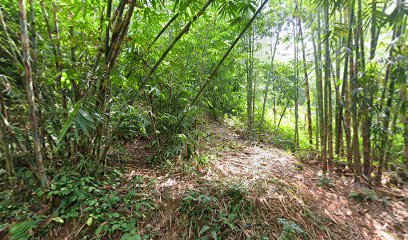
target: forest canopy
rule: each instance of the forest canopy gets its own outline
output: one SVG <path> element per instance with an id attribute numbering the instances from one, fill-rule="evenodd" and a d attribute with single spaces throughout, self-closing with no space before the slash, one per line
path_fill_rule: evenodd
<path id="1" fill-rule="evenodd" d="M 0 0 L 0 179 L 0 189 L 9 197 L 2 197 L 1 218 L 11 223 L 20 221 L 4 207 L 18 195 L 18 188 L 35 190 L 38 199 L 45 200 L 39 192 L 47 192 L 67 171 L 98 178 L 112 172 L 118 166 L 116 157 L 126 143 L 142 138 L 149 147 L 147 162 L 157 165 L 200 158 L 198 149 L 207 135 L 202 126 L 205 122 L 230 119 L 237 130 L 248 139 L 265 142 L 298 154 L 306 152 L 315 156 L 324 175 L 329 174 L 340 166 L 352 174 L 354 183 L 378 187 L 391 175 L 400 181 L 408 180 L 408 101 L 407 97 L 408 35 L 407 27 L 408 5 L 404 0 L 312 0 L 271 1 L 225 0 L 191 0 L 187 1 L 141 0 L 40 0 Z M 20 202 L 27 198 L 20 193 Z"/>

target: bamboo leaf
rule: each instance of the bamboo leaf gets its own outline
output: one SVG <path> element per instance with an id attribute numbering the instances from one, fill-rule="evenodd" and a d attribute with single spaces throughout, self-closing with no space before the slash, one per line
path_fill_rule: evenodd
<path id="1" fill-rule="evenodd" d="M 70 114 L 61 131 L 60 131 L 57 143 L 57 149 L 59 149 L 60 144 L 62 140 L 65 136 L 67 132 L 67 131 L 71 125 L 77 114 L 79 109 L 79 103 L 78 101 L 74 109 Z"/>

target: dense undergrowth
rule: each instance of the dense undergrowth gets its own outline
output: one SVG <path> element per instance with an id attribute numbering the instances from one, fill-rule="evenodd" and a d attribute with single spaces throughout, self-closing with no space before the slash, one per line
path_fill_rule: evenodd
<path id="1" fill-rule="evenodd" d="M 134 114 L 124 120 L 125 126 L 132 125 L 134 130 L 128 131 L 126 136 L 118 136 L 110 156 L 111 159 L 120 158 L 115 166 L 97 171 L 97 167 L 85 167 L 53 169 L 49 171 L 52 181 L 47 189 L 38 188 L 37 177 L 28 169 L 20 167 L 17 173 L 18 187 L 8 191 L 5 185 L 1 185 L 0 210 L 0 218 L 5 220 L 0 227 L 0 236 L 12 239 L 35 239 L 40 237 L 78 239 L 160 239 L 161 235 L 152 223 L 158 217 L 165 206 L 157 189 L 156 179 L 136 174 L 130 177 L 122 167 L 128 164 L 134 164 L 132 154 L 125 146 L 125 141 L 134 141 L 135 137 L 146 138 L 149 145 L 145 146 L 152 155 L 144 160 L 152 166 L 159 166 L 166 172 L 180 171 L 185 175 L 199 177 L 208 171 L 214 156 L 208 153 L 197 156 L 194 151 L 189 159 L 187 153 L 187 144 L 194 146 L 200 142 L 181 142 L 180 145 L 170 144 L 163 146 L 161 151 L 166 150 L 182 157 L 182 165 L 171 159 L 171 155 L 165 160 L 155 157 L 160 151 L 152 151 L 155 147 L 155 142 L 143 135 L 143 126 L 135 127 L 133 121 L 141 121 L 143 114 L 134 120 Z M 278 193 L 282 194 L 284 201 L 271 201 L 257 198 L 264 189 L 255 186 L 250 189 L 241 184 L 211 182 L 212 187 L 205 182 L 201 187 L 184 192 L 178 196 L 178 206 L 173 219 L 175 223 L 172 230 L 185 239 L 244 239 L 248 238 L 268 239 L 268 235 L 278 239 L 315 239 L 316 231 L 325 232 L 330 221 L 314 209 L 312 203 L 304 202 L 297 189 L 277 179 L 271 179 L 278 188 Z M 283 131 L 273 135 L 270 128 L 258 140 L 266 142 L 295 152 L 301 162 L 308 162 L 317 155 L 308 149 L 294 148 L 291 144 L 291 134 Z M 348 199 L 358 202 L 376 201 L 377 197 L 373 190 L 369 189 L 351 193 Z M 246 133 L 239 131 L 241 122 L 238 118 L 229 118 L 226 122 L 241 135 Z M 334 186 L 330 177 L 324 177 L 319 180 L 318 185 L 325 190 Z M 199 140 L 209 142 L 212 137 L 202 129 L 196 132 Z M 297 170 L 302 171 L 303 166 L 300 162 Z M 332 235 L 341 236 L 342 233 L 331 232 Z M 201 121 L 214 121 L 204 117 Z M 1 178 L 6 179 L 5 173 L 1 173 Z"/>
<path id="2" fill-rule="evenodd" d="M 153 226 L 146 226 L 153 218 L 158 216 L 158 212 L 162 207 L 159 202 L 154 180 L 140 176 L 134 176 L 130 179 L 125 179 L 122 173 L 116 169 L 110 169 L 109 174 L 95 177 L 81 175 L 73 169 L 69 170 L 70 174 L 55 175 L 49 187 L 45 190 L 37 187 L 31 178 L 29 170 L 25 169 L 17 173 L 21 180 L 17 188 L 12 191 L 2 190 L 0 204 L 0 218 L 6 220 L 0 227 L 0 236 L 12 239 L 62 238 L 75 239 L 153 239 L 156 234 L 153 230 Z M 274 219 L 274 227 L 270 226 L 271 222 L 266 222 L 247 189 L 243 186 L 238 184 L 191 190 L 180 196 L 181 200 L 177 213 L 176 222 L 179 234 L 185 239 L 224 239 L 245 238 L 246 231 L 250 228 L 251 235 L 264 239 L 274 231 L 276 227 L 281 228 L 281 239 L 293 239 L 294 235 L 307 236 L 305 230 L 297 224 L 282 217 Z M 143 234 L 140 230 L 143 225 Z M 195 163 L 199 165 L 207 163 Z"/>
<path id="3" fill-rule="evenodd" d="M 124 182 L 122 173 L 118 170 L 110 169 L 109 173 L 98 177 L 84 176 L 71 169 L 62 172 L 70 174 L 56 174 L 47 189 L 43 190 L 39 188 L 28 178 L 20 181 L 18 187 L 9 192 L 3 190 L 0 201 L 0 218 L 6 220 L 1 226 L 1 236 L 7 235 L 12 239 L 27 239 L 38 238 L 47 236 L 51 238 L 62 238 L 61 234 L 66 234 L 62 227 L 66 227 L 70 230 L 65 237 L 69 239 L 88 238 L 102 239 L 106 238 L 137 239 L 141 237 L 138 233 L 141 224 L 153 216 L 158 207 L 154 199 L 155 194 L 152 187 L 154 183 L 151 179 L 135 176 L 129 180 L 128 185 L 121 186 Z M 19 171 L 19 178 L 31 173 L 27 170 Z M 143 235 L 144 239 L 151 236 Z M 60 234 L 55 236 L 52 234 Z"/>
<path id="4" fill-rule="evenodd" d="M 38 186 L 38 179 L 28 168 L 19 168 L 16 174 L 19 180 L 16 188 L 9 190 L 3 183 L 1 187 L 0 208 L 0 218 L 4 220 L 0 227 L 0 236 L 6 236 L 12 239 L 28 239 L 44 237 L 66 237 L 70 239 L 107 239 L 115 238 L 126 239 L 149 239 L 154 237 L 155 232 L 144 229 L 144 233 L 140 235 L 140 228 L 158 214 L 161 207 L 157 201 L 157 193 L 154 187 L 155 183 L 153 179 L 140 176 L 134 176 L 127 180 L 119 166 L 99 170 L 96 166 L 81 165 L 81 159 L 76 168 L 58 168 L 58 164 L 48 171 L 52 179 L 46 190 Z M 228 236 L 242 237 L 246 228 L 255 228 L 259 231 L 266 228 L 268 223 L 260 222 L 259 213 L 252 200 L 248 199 L 249 191 L 239 184 L 211 189 L 191 191 L 182 196 L 181 205 L 178 212 L 181 231 L 184 238 L 212 239 L 223 239 Z M 185 158 L 182 171 L 186 174 L 199 175 L 208 168 L 211 158 L 206 155 L 198 156 L 193 152 L 188 156 L 189 147 L 193 148 L 198 144 L 190 135 L 178 134 L 174 138 L 162 143 L 160 150 L 153 151 L 151 157 L 144 159 L 154 165 L 158 164 L 165 168 L 175 168 L 174 162 L 168 160 L 180 155 Z M 117 135 L 112 152 L 120 153 L 122 163 L 132 161 L 122 143 L 140 137 L 148 139 L 145 133 L 151 123 L 144 114 L 134 111 L 125 119 L 122 126 L 124 135 Z M 282 236 L 291 236 L 295 234 L 304 233 L 301 227 L 283 218 L 275 220 L 276 227 L 282 225 Z M 274 138 L 267 141 L 286 144 L 291 141 L 275 134 Z M 196 138 L 205 139 L 210 137 L 197 128 L 194 133 Z M 157 141 L 150 138 L 150 149 L 157 149 Z M 235 129 L 239 128 L 240 120 L 233 118 Z M 6 184 L 6 175 L 2 172 L 1 177 Z M 291 145 L 279 145 L 287 148 Z"/>

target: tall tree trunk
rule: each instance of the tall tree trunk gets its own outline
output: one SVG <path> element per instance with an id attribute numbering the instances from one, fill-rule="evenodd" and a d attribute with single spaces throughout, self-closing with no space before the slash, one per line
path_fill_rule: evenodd
<path id="1" fill-rule="evenodd" d="M 353 67 L 352 62 L 352 42 L 353 38 L 352 34 L 353 32 L 352 27 L 354 24 L 354 5 L 350 4 L 348 15 L 348 32 L 344 65 L 343 73 L 342 96 L 342 100 L 344 104 L 344 128 L 346 144 L 347 160 L 348 167 L 351 168 L 353 167 L 352 155 L 351 134 L 351 130 L 350 101 L 350 86 L 348 76 L 351 76 L 351 72 Z M 342 114 L 342 107 L 340 104 L 339 109 L 340 114 Z M 350 62 L 350 67 L 348 66 Z"/>
<path id="2" fill-rule="evenodd" d="M 248 48 L 247 57 L 247 97 L 246 95 L 247 101 L 247 119 L 248 129 L 251 133 L 253 126 L 253 121 L 252 123 L 253 115 L 253 104 L 252 106 L 253 97 L 252 92 L 253 94 L 253 83 L 251 67 L 252 67 L 252 39 L 252 29 L 251 27 L 251 31 L 248 35 L 248 39 L 247 50 Z"/>
<path id="3" fill-rule="evenodd" d="M 359 42 L 360 36 L 360 29 L 358 25 L 360 20 L 358 17 L 358 22 L 356 28 L 354 38 L 355 36 L 355 57 L 354 68 L 352 71 L 351 88 L 353 93 L 352 96 L 352 114 L 353 136 L 353 157 L 354 167 L 353 165 L 354 173 L 354 182 L 360 182 L 361 172 L 362 172 L 361 165 L 360 155 L 359 140 L 359 118 L 358 103 L 359 99 L 358 94 L 358 78 L 360 67 L 361 55 Z M 351 3 L 355 5 L 355 0 Z"/>
<path id="4" fill-rule="evenodd" d="M 34 95 L 31 67 L 30 59 L 30 55 L 29 40 L 27 34 L 27 25 L 26 4 L 25 0 L 18 0 L 21 22 L 20 21 L 21 29 L 21 41 L 23 52 L 23 62 L 25 70 L 26 86 L 28 101 L 29 108 L 30 112 L 30 127 L 32 132 L 32 136 L 34 144 L 34 150 L 38 172 L 41 182 L 42 187 L 46 187 L 48 184 L 48 180 L 45 171 L 41 149 L 41 144 L 38 131 L 38 128 Z"/>
<path id="5" fill-rule="evenodd" d="M 128 32 L 129 26 L 133 15 L 137 0 L 133 0 L 129 3 L 129 7 L 124 18 L 120 23 L 116 21 L 112 34 L 110 47 L 109 48 L 108 61 L 105 62 L 105 69 L 106 75 L 104 78 L 105 83 L 104 86 L 104 92 L 103 101 L 101 112 L 107 116 L 102 132 L 105 137 L 105 141 L 103 147 L 101 155 L 99 155 L 99 145 L 97 149 L 98 151 L 97 160 L 99 162 L 104 162 L 104 166 L 107 167 L 107 159 L 106 157 L 112 141 L 112 135 L 116 130 L 123 119 L 119 119 L 117 126 L 112 129 L 110 128 L 111 113 L 110 109 L 109 102 L 111 102 L 111 92 L 112 84 L 110 75 L 115 65 L 123 43 L 124 39 Z"/>
<path id="6" fill-rule="evenodd" d="M 271 44 L 271 57 L 270 68 L 268 78 L 268 80 L 266 84 L 265 92 L 263 102 L 261 120 L 260 129 L 262 130 L 263 125 L 266 106 L 267 98 L 269 87 L 270 84 L 273 78 L 273 70 L 274 70 L 273 66 L 276 50 L 277 46 L 279 42 L 279 37 L 281 28 L 281 24 L 277 29 L 275 41 L 274 45 Z"/>
<path id="7" fill-rule="evenodd" d="M 389 124 L 391 116 L 391 112 L 395 85 L 395 78 L 391 76 L 390 82 L 389 80 L 392 70 L 392 64 L 388 63 L 387 65 L 384 82 L 384 89 L 382 93 L 381 100 L 381 105 L 380 110 L 383 111 L 385 116 L 382 119 L 382 123 L 383 133 L 380 138 L 380 145 L 379 156 L 378 169 L 375 181 L 376 185 L 381 185 L 381 181 L 383 172 L 387 158 L 387 153 L 389 146 L 389 135 L 390 129 Z M 392 40 L 396 39 L 400 37 L 401 30 L 398 26 L 394 26 Z M 397 12 L 401 11 L 402 2 L 406 2 L 402 0 L 396 0 Z M 394 46 L 391 45 L 389 52 L 389 59 L 393 58 Z M 383 103 L 386 97 L 387 101 L 385 107 L 383 107 Z M 387 89 L 387 84 L 390 86 Z"/>
<path id="8" fill-rule="evenodd" d="M 325 51 L 325 64 L 324 68 L 325 72 L 325 76 L 324 103 L 324 111 L 326 116 L 324 126 L 324 134 L 327 141 L 327 146 L 328 158 L 323 160 L 323 172 L 326 173 L 328 169 L 328 164 L 331 164 L 332 160 L 332 140 L 331 136 L 332 124 L 331 100 L 331 86 L 330 73 L 331 63 L 330 54 L 329 31 L 329 4 L 327 1 L 324 5 L 324 17 L 325 35 L 326 35 L 324 43 Z"/>
<path id="9" fill-rule="evenodd" d="M 323 165 L 324 172 L 325 171 L 327 171 L 327 134 L 325 120 L 324 94 L 323 93 L 323 80 L 322 67 L 318 67 L 319 73 L 317 78 L 318 92 L 319 117 L 320 132 L 321 146 L 321 158 Z M 321 26 L 320 13 L 320 9 L 318 9 L 317 16 L 317 58 L 319 66 L 321 66 L 322 62 L 321 58 L 322 54 L 321 46 L 320 42 L 321 38 Z"/>
<path id="10" fill-rule="evenodd" d="M 361 129 L 362 127 L 363 149 L 363 156 L 364 160 L 363 167 L 363 173 L 370 181 L 372 160 L 371 159 L 371 135 L 370 128 L 372 120 L 372 114 L 370 108 L 373 104 L 373 94 L 366 89 L 366 100 L 363 104 L 362 109 L 364 116 L 362 120 L 362 124 Z M 369 58 L 370 60 L 374 59 L 377 43 L 377 26 L 376 28 L 377 23 L 376 19 L 377 1 L 373 0 L 371 3 L 371 25 L 370 32 L 371 36 L 370 41 L 370 53 Z"/>
<path id="11" fill-rule="evenodd" d="M 362 119 L 361 128 L 361 132 L 363 143 L 363 161 L 364 159 L 363 168 L 363 172 L 367 179 L 369 179 L 370 175 L 371 158 L 370 137 L 370 124 L 371 124 L 369 108 L 369 103 L 366 101 L 361 101 L 361 113 Z M 363 23 L 362 8 L 362 4 L 361 0 L 358 0 L 358 34 L 359 40 L 358 38 L 359 50 L 359 57 L 358 64 L 359 72 L 365 72 L 365 59 L 364 42 Z M 370 99 L 369 93 L 366 99 Z"/>
<path id="12" fill-rule="evenodd" d="M 2 118 L 0 120 L 0 144 L 2 145 L 5 164 L 6 169 L 9 181 L 11 187 L 15 186 L 16 182 L 16 177 L 13 160 L 11 156 L 11 153 L 9 144 L 6 138 L 6 135 L 7 129 L 4 124 L 3 118 L 6 118 L 7 116 L 6 110 L 4 106 L 4 99 L 2 91 L 2 89 L 0 89 L 0 108 L 1 106 L 0 113 L 2 114 Z"/>
<path id="13" fill-rule="evenodd" d="M 339 159 L 341 157 L 341 153 L 340 149 L 342 148 L 343 140 L 342 122 L 343 120 L 343 111 L 342 104 L 343 106 L 340 89 L 340 85 L 339 83 L 341 79 L 341 60 L 340 55 L 341 49 L 343 45 L 345 42 L 345 38 L 343 37 L 338 40 L 337 41 L 336 48 L 337 46 L 336 55 L 336 69 L 335 84 L 336 100 L 335 107 L 336 105 L 335 112 L 335 116 L 336 114 L 335 121 L 335 153 Z M 339 12 L 339 20 L 340 24 L 343 24 L 342 11 L 341 9 Z"/>
<path id="14" fill-rule="evenodd" d="M 179 34 L 175 37 L 173 41 L 163 53 L 159 59 L 157 61 L 150 71 L 145 77 L 140 84 L 139 88 L 139 92 L 143 90 L 147 83 L 153 75 L 161 63 L 172 49 L 175 45 L 182 37 L 185 34 L 189 32 L 191 26 L 198 18 L 204 14 L 206 10 L 209 6 L 214 0 L 207 0 L 207 1 L 203 6 L 192 18 L 183 28 Z"/>
<path id="15" fill-rule="evenodd" d="M 250 56 L 251 54 L 250 61 L 250 76 L 252 80 L 253 87 L 252 92 L 252 117 L 251 121 L 252 123 L 252 127 L 254 127 L 255 121 L 255 107 L 256 89 L 256 83 L 257 85 L 256 79 L 254 76 L 254 57 L 255 39 L 255 31 L 253 27 L 251 33 L 252 31 L 251 38 L 252 38 L 251 43 L 251 51 Z"/>
<path id="16" fill-rule="evenodd" d="M 309 88 L 308 71 L 306 58 L 305 43 L 303 36 L 302 26 L 301 17 L 299 16 L 298 18 L 299 32 L 301 40 L 302 46 L 302 52 L 303 64 L 305 87 L 305 93 L 307 108 L 307 126 L 308 132 L 309 142 L 311 149 L 313 146 L 313 140 L 312 125 L 311 108 L 310 93 Z"/>
<path id="17" fill-rule="evenodd" d="M 38 69 L 37 62 L 38 58 L 37 45 L 36 19 L 35 13 L 34 0 L 30 0 L 30 34 L 31 34 L 30 38 L 32 46 L 31 48 L 32 56 L 31 54 L 32 60 L 32 76 L 33 82 L 39 82 L 38 79 Z M 42 152 L 43 156 L 47 157 L 47 152 L 45 141 L 45 135 L 44 130 L 43 132 L 41 128 L 39 128 L 39 134 L 42 147 Z M 40 105 L 38 109 L 37 113 L 39 121 L 41 122 L 42 116 L 42 110 Z M 42 99 L 42 96 L 41 91 L 38 91 L 38 96 L 35 96 L 39 99 Z"/>
<path id="18" fill-rule="evenodd" d="M 320 70 L 319 60 L 316 45 L 316 40 L 315 33 L 312 33 L 312 40 L 313 48 L 314 60 L 316 81 L 316 90 L 317 100 L 315 100 L 315 104 L 316 124 L 316 149 L 319 150 L 319 139 L 320 125 L 321 119 L 320 114 L 322 106 L 320 104 L 320 95 L 319 91 L 320 91 L 319 85 L 321 77 Z"/>
<path id="19" fill-rule="evenodd" d="M 204 90 L 217 73 L 220 67 L 241 38 L 245 33 L 247 29 L 251 26 L 253 22 L 260 13 L 264 6 L 267 4 L 268 0 L 264 0 L 261 5 L 254 14 L 244 28 L 236 38 L 223 56 L 202 86 L 200 88 L 198 92 L 191 103 L 190 102 L 190 106 L 193 106 L 197 101 L 201 95 Z M 180 125 L 183 120 L 185 116 L 185 114 L 183 114 L 181 118 L 179 120 L 177 125 L 180 126 Z"/>
<path id="20" fill-rule="evenodd" d="M 401 122 L 403 126 L 404 149 L 403 153 L 404 157 L 404 161 L 407 168 L 408 168 L 408 108 L 407 87 L 407 77 L 405 73 L 405 78 L 403 82 L 400 85 L 400 91 L 401 107 L 400 111 L 402 115 L 401 116 Z"/>
<path id="21" fill-rule="evenodd" d="M 293 21 L 293 26 L 294 54 L 294 62 L 295 76 L 294 80 L 295 92 L 295 99 L 294 97 L 295 105 L 295 132 L 294 136 L 295 148 L 299 148 L 299 127 L 298 120 L 299 116 L 298 111 L 298 103 L 299 97 L 298 90 L 299 78 L 298 80 L 299 75 L 298 62 L 298 43 L 297 39 L 296 30 L 297 26 L 296 21 Z"/>

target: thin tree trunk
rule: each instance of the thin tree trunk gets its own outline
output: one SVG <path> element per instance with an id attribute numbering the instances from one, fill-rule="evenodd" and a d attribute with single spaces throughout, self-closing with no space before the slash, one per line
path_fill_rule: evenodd
<path id="1" fill-rule="evenodd" d="M 31 49 L 32 55 L 32 74 L 33 82 L 39 82 L 38 79 L 38 69 L 37 62 L 38 58 L 37 47 L 37 36 L 35 18 L 35 13 L 34 0 L 30 0 L 30 17 L 31 15 L 30 24 L 31 43 L 32 45 Z M 42 147 L 43 155 L 43 156 L 47 157 L 47 152 L 45 142 L 45 134 L 43 130 L 42 132 L 42 128 L 39 128 L 39 134 Z M 37 114 L 40 122 L 42 118 L 42 110 L 40 105 L 38 108 Z M 42 99 L 42 95 L 41 91 L 38 91 L 38 95 L 37 97 L 38 99 Z"/>
<path id="2" fill-rule="evenodd" d="M 360 155 L 359 138 L 359 117 L 358 104 L 359 100 L 358 95 L 358 86 L 359 88 L 358 79 L 358 75 L 360 68 L 360 62 L 361 58 L 359 41 L 360 37 L 360 30 L 358 25 L 360 20 L 358 16 L 358 21 L 354 37 L 355 37 L 355 57 L 354 68 L 352 72 L 351 87 L 353 93 L 352 96 L 352 115 L 353 137 L 352 141 L 353 145 L 353 160 L 354 164 L 353 168 L 354 172 L 354 182 L 360 182 L 361 174 L 362 172 Z M 354 0 L 351 4 L 355 4 Z"/>
<path id="3" fill-rule="evenodd" d="M 318 82 L 318 94 L 319 116 L 320 133 L 321 143 L 321 160 L 323 164 L 323 168 L 327 169 L 327 131 L 325 120 L 325 112 L 324 101 L 322 72 L 322 68 L 320 66 L 319 69 L 319 74 L 317 82 Z M 321 45 L 319 41 L 321 40 L 321 26 L 320 13 L 320 9 L 318 9 L 317 18 L 317 34 L 318 38 L 317 43 L 317 55 L 319 67 L 322 63 L 321 56 L 322 54 Z"/>
<path id="4" fill-rule="evenodd" d="M 373 97 L 372 93 L 368 92 L 366 96 L 367 100 L 364 104 L 363 102 L 362 111 L 364 115 L 362 122 L 362 126 L 363 150 L 363 156 L 364 160 L 363 167 L 363 172 L 366 177 L 370 180 L 371 172 L 372 159 L 371 158 L 371 135 L 370 128 L 371 124 L 372 114 L 369 109 L 373 104 Z M 371 26 L 370 31 L 371 35 L 370 44 L 370 54 L 369 58 L 370 60 L 374 59 L 377 43 L 377 29 L 376 25 L 377 25 L 376 17 L 377 1 L 373 0 L 371 3 Z"/>
<path id="5" fill-rule="evenodd" d="M 189 106 L 193 106 L 197 101 L 206 87 L 209 83 L 214 77 L 217 73 L 220 67 L 238 42 L 242 37 L 246 31 L 251 25 L 252 23 L 259 14 L 268 1 L 269 0 L 264 0 L 261 5 L 255 13 L 250 20 L 245 26 L 244 28 L 236 38 L 227 51 L 223 56 L 206 81 L 201 87 L 198 92 L 197 94 Z M 183 114 L 179 121 L 177 125 L 180 126 L 180 125 L 183 120 L 185 116 L 185 114 Z"/>
<path id="6" fill-rule="evenodd" d="M 15 43 L 11 37 L 10 36 L 7 29 L 8 28 L 5 22 L 3 14 L 3 9 L 0 8 L 0 22 L 2 26 L 3 30 L 10 47 L 10 55 L 13 59 L 13 61 L 15 65 L 19 65 L 20 63 L 19 59 L 21 59 L 21 57 L 19 53 L 18 54 L 18 49 Z"/>
<path id="7" fill-rule="evenodd" d="M 6 139 L 6 135 L 7 129 L 4 125 L 3 120 L 0 120 L 0 144 L 2 144 L 5 163 L 6 168 L 10 186 L 15 186 L 16 182 L 16 176 L 14 168 L 14 164 L 11 155 L 9 144 Z M 2 114 L 4 118 L 5 117 L 7 116 L 6 110 L 4 106 L 4 100 L 3 95 L 1 90 L 0 92 L 0 106 L 1 104 L 0 114 Z"/>
<path id="8" fill-rule="evenodd" d="M 336 117 L 335 118 L 335 153 L 338 158 L 342 157 L 341 156 L 340 151 L 343 140 L 343 136 L 342 125 L 343 117 L 342 110 L 343 112 L 342 106 L 342 102 L 340 90 L 340 84 L 339 84 L 341 76 L 341 61 L 340 54 L 341 48 L 345 41 L 344 42 L 345 37 L 343 37 L 338 40 L 337 41 L 338 44 L 336 44 L 337 48 L 336 53 L 336 75 L 334 79 L 335 79 L 335 92 L 336 96 L 335 113 Z M 343 24 L 342 11 L 341 9 L 339 12 L 339 20 L 340 24 Z"/>
<path id="9" fill-rule="evenodd" d="M 364 159 L 363 168 L 363 172 L 365 177 L 366 176 L 368 180 L 370 176 L 371 154 L 370 144 L 370 124 L 371 122 L 370 117 L 369 106 L 367 101 L 363 100 L 361 103 L 361 111 L 362 119 L 361 128 L 361 132 L 363 143 L 363 161 Z M 357 26 L 358 34 L 358 40 L 357 44 L 359 45 L 358 70 L 360 72 L 365 72 L 365 62 L 364 39 L 362 26 L 363 24 L 362 13 L 362 4 L 361 0 L 358 0 L 358 22 Z M 368 95 L 367 98 L 371 98 Z"/>
<path id="10" fill-rule="evenodd" d="M 260 129 L 262 130 L 263 125 L 264 121 L 265 110 L 266 106 L 268 90 L 269 90 L 269 86 L 273 77 L 272 78 L 273 72 L 273 66 L 276 50 L 277 46 L 279 42 L 279 37 L 281 26 L 281 24 L 278 28 L 274 46 L 272 49 L 272 43 L 271 46 L 271 53 L 272 55 L 270 65 L 270 69 L 267 83 L 266 84 L 265 94 L 264 96 L 263 103 L 261 120 Z"/>
<path id="11" fill-rule="evenodd" d="M 299 73 L 298 68 L 298 46 L 297 41 L 296 30 L 297 26 L 296 25 L 296 21 L 293 21 L 293 37 L 294 45 L 293 43 L 294 49 L 294 63 L 295 75 L 294 80 L 295 94 L 294 98 L 295 106 L 295 129 L 294 138 L 295 148 L 299 148 L 299 134 L 298 117 L 299 119 L 298 112 L 298 77 Z"/>
<path id="12" fill-rule="evenodd" d="M 331 113 L 329 109 L 330 100 L 328 99 L 332 96 L 329 95 L 330 91 L 329 92 L 330 78 L 330 66 L 331 68 L 330 55 L 329 34 L 329 4 L 327 1 L 324 5 L 324 19 L 325 35 L 327 36 L 324 41 L 325 52 L 324 79 L 325 77 L 324 92 L 324 110 L 325 114 L 324 127 L 324 132 L 325 140 L 327 140 L 327 152 L 329 157 L 327 158 L 326 152 L 323 160 L 323 164 L 322 169 L 325 174 L 328 170 L 328 165 L 330 162 L 330 142 L 332 141 L 331 136 L 329 132 L 329 124 L 331 127 L 331 120 L 332 120 L 330 115 Z"/>
<path id="13" fill-rule="evenodd" d="M 311 149 L 313 146 L 313 138 L 312 127 L 311 106 L 310 96 L 309 85 L 309 81 L 308 79 L 306 55 L 304 38 L 303 37 L 302 24 L 300 16 L 298 18 L 299 31 L 301 40 L 302 47 L 302 51 L 303 65 L 305 83 L 304 83 L 307 108 L 307 126 L 308 130 L 309 142 Z"/>
<path id="14" fill-rule="evenodd" d="M 113 31 L 111 43 L 109 50 L 108 59 L 105 64 L 105 68 L 106 74 L 104 81 L 107 83 L 104 87 L 104 100 L 101 111 L 107 115 L 106 122 L 103 127 L 102 132 L 105 137 L 105 141 L 101 155 L 99 155 L 100 147 L 98 145 L 97 152 L 97 162 L 104 162 L 104 166 L 107 167 L 107 153 L 112 141 L 112 134 L 116 131 L 116 127 L 111 131 L 110 123 L 111 117 L 111 113 L 110 109 L 109 104 L 111 97 L 111 85 L 112 85 L 110 76 L 111 72 L 115 65 L 116 61 L 121 49 L 124 39 L 127 34 L 128 30 L 134 11 L 136 4 L 137 0 L 131 0 L 129 7 L 124 19 L 120 25 L 120 29 Z M 118 120 L 118 126 L 121 122 L 121 120 Z"/>
<path id="15" fill-rule="evenodd" d="M 319 137 L 320 127 L 321 117 L 320 119 L 321 106 L 319 101 L 320 99 L 319 86 L 320 81 L 318 80 L 321 79 L 320 71 L 320 67 L 318 59 L 318 55 L 316 47 L 316 42 L 315 35 L 316 34 L 312 33 L 312 39 L 314 58 L 315 67 L 316 85 L 316 90 L 317 100 L 315 100 L 316 128 L 316 149 L 319 150 Z"/>
<path id="16" fill-rule="evenodd" d="M 167 23 L 156 36 L 152 42 L 151 44 L 150 42 L 150 47 L 153 46 L 160 37 L 172 23 L 176 20 L 179 15 L 179 13 L 176 13 Z"/>
<path id="17" fill-rule="evenodd" d="M 251 39 L 251 49 L 250 56 L 251 54 L 250 61 L 250 76 L 252 84 L 253 84 L 252 94 L 252 120 L 251 118 L 252 127 L 254 127 L 255 121 L 255 105 L 256 91 L 256 87 L 257 81 L 256 83 L 256 78 L 254 78 L 254 57 L 255 39 L 254 35 L 255 33 L 254 28 L 252 28 Z"/>
<path id="18" fill-rule="evenodd" d="M 349 14 L 348 33 L 346 49 L 346 53 L 345 57 L 343 74 L 342 95 L 342 100 L 344 104 L 344 129 L 346 141 L 347 159 L 348 168 L 352 168 L 353 166 L 351 146 L 351 127 L 350 104 L 350 87 L 348 77 L 352 68 L 353 68 L 351 57 L 352 53 L 351 46 L 352 48 L 352 26 L 354 23 L 354 6 L 350 4 Z M 342 106 L 340 105 L 339 113 L 342 114 Z M 349 66 L 349 61 L 350 63 L 350 69 Z"/>
<path id="19" fill-rule="evenodd" d="M 193 22 L 195 22 L 199 17 L 203 15 L 208 7 L 214 0 L 207 0 L 207 1 L 204 5 L 192 18 L 192 20 L 187 23 L 181 31 L 175 38 L 169 47 L 163 53 L 159 59 L 155 64 L 148 74 L 142 81 L 139 87 L 139 92 L 143 90 L 146 84 L 150 79 L 157 69 L 158 67 L 167 55 L 181 38 L 182 36 L 188 32 Z"/>
<path id="20" fill-rule="evenodd" d="M 248 48 L 247 56 L 248 54 L 247 61 L 247 87 L 246 85 L 247 95 L 246 97 L 247 101 L 247 119 L 248 129 L 251 133 L 253 122 L 252 123 L 253 116 L 253 112 L 252 103 L 253 99 L 252 95 L 253 87 L 252 70 L 251 72 L 252 64 L 252 30 L 251 28 L 251 32 L 248 37 Z"/>
<path id="21" fill-rule="evenodd" d="M 278 123 L 276 127 L 276 130 L 279 129 L 280 125 L 284 115 L 285 115 L 287 108 L 288 107 L 290 103 L 290 99 L 288 99 L 283 111 L 280 116 Z"/>
<path id="22" fill-rule="evenodd" d="M 29 40 L 27 34 L 27 24 L 26 5 L 25 0 L 18 0 L 21 22 L 21 41 L 23 52 L 23 62 L 25 70 L 26 86 L 28 99 L 28 103 L 30 112 L 30 128 L 31 128 L 34 145 L 34 149 L 39 177 L 40 177 L 42 187 L 46 187 L 48 184 L 48 180 L 45 171 L 41 149 L 41 144 L 38 131 L 38 127 L 37 120 L 35 103 L 31 68 L 30 57 Z"/>
<path id="23" fill-rule="evenodd" d="M 391 116 L 391 111 L 392 107 L 394 90 L 395 86 L 395 80 L 393 76 L 390 81 L 389 80 L 390 76 L 392 69 L 392 64 L 388 62 L 385 75 L 384 84 L 384 88 L 381 99 L 381 103 L 380 110 L 383 110 L 385 117 L 382 118 L 382 126 L 384 131 L 380 139 L 380 145 L 379 156 L 378 169 L 375 181 L 376 185 L 381 185 L 381 181 L 384 167 L 387 159 L 387 153 L 389 146 L 389 123 Z M 399 37 L 401 33 L 401 29 L 394 25 L 393 34 L 393 40 Z M 398 7 L 398 11 L 401 11 L 402 2 L 406 2 L 402 0 L 396 0 L 396 6 Z M 394 46 L 390 46 L 389 59 L 393 58 Z M 386 104 L 385 109 L 383 109 L 383 103 L 386 97 L 388 91 L 388 96 Z M 389 88 L 386 87 L 389 81 Z"/>

